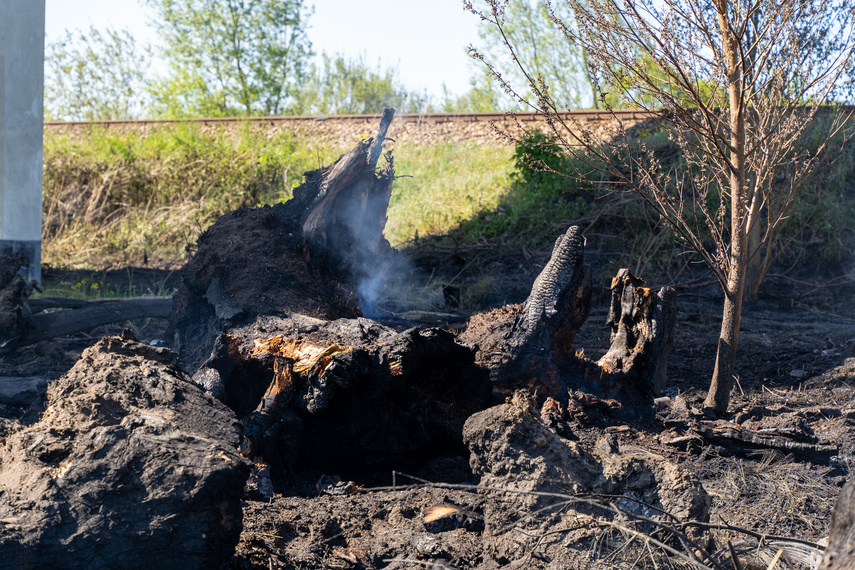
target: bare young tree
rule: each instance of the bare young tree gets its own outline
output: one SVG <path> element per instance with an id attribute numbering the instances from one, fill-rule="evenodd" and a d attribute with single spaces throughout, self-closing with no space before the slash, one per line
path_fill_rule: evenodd
<path id="1" fill-rule="evenodd" d="M 588 54 L 588 66 L 605 107 L 616 94 L 626 105 L 651 112 L 682 152 L 682 165 L 665 167 L 643 143 L 630 138 L 616 117 L 609 137 L 598 136 L 585 124 L 563 117 L 553 98 L 547 81 L 526 71 L 506 34 L 506 0 L 464 1 L 464 7 L 497 28 L 511 57 L 527 79 L 527 86 L 511 85 L 498 68 L 471 46 L 470 55 L 482 61 L 501 86 L 528 107 L 544 115 L 563 148 L 581 162 L 604 173 L 620 191 L 635 192 L 715 274 L 725 295 L 716 362 L 705 407 L 718 414 L 726 413 L 733 379 L 743 300 L 747 285 L 755 293 L 771 262 L 771 244 L 800 193 L 803 181 L 851 135 L 851 108 L 839 104 L 852 102 L 855 61 L 855 8 L 850 0 L 564 0 L 575 20 L 566 24 L 554 9 L 555 0 L 545 0 L 556 28 Z"/>

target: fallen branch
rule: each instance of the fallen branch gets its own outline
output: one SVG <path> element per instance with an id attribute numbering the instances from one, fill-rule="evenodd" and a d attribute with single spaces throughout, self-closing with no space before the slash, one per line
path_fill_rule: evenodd
<path id="1" fill-rule="evenodd" d="M 138 297 L 136 298 L 92 301 L 73 309 L 33 315 L 31 321 L 33 325 L 16 343 L 19 347 L 56 337 L 88 330 L 107 324 L 142 318 L 167 318 L 172 306 L 172 297 Z"/>

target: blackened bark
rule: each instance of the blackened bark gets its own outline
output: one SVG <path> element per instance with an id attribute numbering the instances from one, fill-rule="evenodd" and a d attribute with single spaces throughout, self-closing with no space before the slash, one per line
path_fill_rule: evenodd
<path id="1" fill-rule="evenodd" d="M 657 396 L 663 388 L 667 377 L 668 358 L 673 342 L 673 331 L 677 314 L 676 291 L 670 287 L 663 288 L 657 293 L 646 287 L 644 281 L 635 277 L 626 269 L 621 269 L 612 282 L 612 299 L 607 323 L 612 329 L 610 350 L 596 363 L 602 370 L 610 374 L 619 373 L 639 384 L 645 390 Z"/>
<path id="2" fill-rule="evenodd" d="M 295 190 L 292 200 L 270 207 L 238 210 L 223 216 L 199 238 L 196 253 L 182 271 L 182 283 L 175 295 L 167 335 L 188 371 L 194 372 L 210 354 L 216 337 L 226 327 L 252 321 L 256 316 L 298 313 L 324 319 L 361 317 L 358 292 L 360 283 L 386 261 L 397 255 L 383 236 L 386 214 L 394 173 L 391 153 L 387 153 L 385 165 L 375 172 L 385 134 L 394 111 L 385 111 L 380 130 L 374 139 L 361 142 L 330 166 L 306 173 L 304 183 Z"/>
<path id="3" fill-rule="evenodd" d="M 550 397 L 565 403 L 570 392 L 577 391 L 594 396 L 592 401 L 615 400 L 620 414 L 633 417 L 652 414 L 653 395 L 662 389 L 666 380 L 668 356 L 672 342 L 676 311 L 676 292 L 671 288 L 664 288 L 657 293 L 643 286 L 644 282 L 623 269 L 613 281 L 612 302 L 608 324 L 613 328 L 611 348 L 599 362 L 592 362 L 575 351 L 573 340 L 586 319 L 590 308 L 590 269 L 584 265 L 583 238 L 577 227 L 572 227 L 556 241 L 551 258 L 533 285 L 531 294 L 524 305 L 509 306 L 472 317 L 460 337 L 463 342 L 478 349 L 477 361 L 490 370 L 491 380 L 500 392 L 509 393 L 525 386 L 543 398 Z"/>
<path id="4" fill-rule="evenodd" d="M 21 250 L 13 254 L 0 256 L 0 354 L 15 345 L 28 331 L 31 327 L 31 310 L 28 302 L 28 298 L 32 291 L 32 286 L 27 284 L 22 276 L 18 273 L 20 269 L 29 265 L 29 260 L 25 251 Z"/>

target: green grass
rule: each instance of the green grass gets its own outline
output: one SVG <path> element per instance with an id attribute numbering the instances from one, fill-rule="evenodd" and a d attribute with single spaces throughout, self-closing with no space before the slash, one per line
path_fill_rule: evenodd
<path id="1" fill-rule="evenodd" d="M 41 292 L 37 293 L 35 297 L 55 297 L 75 299 L 88 301 L 103 299 L 115 299 L 142 296 L 168 296 L 174 294 L 174 289 L 168 288 L 163 281 L 151 286 L 134 282 L 133 271 L 129 270 L 127 286 L 123 287 L 98 279 L 98 273 L 94 272 L 89 276 L 80 276 L 70 280 L 48 281 L 41 284 Z"/>
<path id="2" fill-rule="evenodd" d="M 201 128 L 194 125 L 173 125 L 142 134 L 94 130 L 84 135 L 72 136 L 47 132 L 45 138 L 43 261 L 55 267 L 95 269 L 117 265 L 140 264 L 145 257 L 152 263 L 182 262 L 189 256 L 186 246 L 220 216 L 237 208 L 271 204 L 289 199 L 294 188 L 303 181 L 302 173 L 331 163 L 348 148 L 309 145 L 304 141 L 283 133 L 268 137 L 264 130 L 247 127 L 233 131 Z M 443 234 L 481 211 L 496 208 L 509 186 L 511 148 L 445 144 L 434 147 L 404 144 L 395 149 L 397 175 L 390 204 L 386 236 L 396 245 L 420 236 Z"/>
<path id="3" fill-rule="evenodd" d="M 386 236 L 394 246 L 421 237 L 445 234 L 484 211 L 495 210 L 510 187 L 512 168 L 511 157 L 514 150 L 510 147 L 482 147 L 471 143 L 457 144 L 444 143 L 436 146 L 404 145 L 395 150 L 396 177 L 389 208 Z"/>
<path id="4" fill-rule="evenodd" d="M 186 260 L 197 236 L 222 215 L 237 208 L 258 206 L 287 200 L 305 172 L 329 164 L 349 148 L 310 145 L 304 139 L 247 125 L 231 130 L 182 124 L 160 127 L 145 133 L 96 130 L 74 136 L 45 132 L 43 261 L 55 267 L 96 270 L 118 266 L 140 266 L 146 258 L 151 265 L 173 266 Z M 588 249 L 604 274 L 613 275 L 617 268 L 626 267 L 658 284 L 666 281 L 688 263 L 678 243 L 632 195 L 609 194 L 594 175 L 583 181 L 527 168 L 521 149 L 445 143 L 434 146 L 401 144 L 394 148 L 396 177 L 388 210 L 387 238 L 396 246 L 433 240 L 445 244 L 435 250 L 462 252 L 462 264 L 470 263 L 465 249 L 478 250 L 478 265 L 486 267 L 495 261 L 483 250 L 487 243 L 504 247 L 495 256 L 538 259 L 550 250 L 555 238 L 572 224 L 581 224 L 588 238 Z M 834 266 L 839 275 L 852 265 L 855 238 L 850 221 L 855 213 L 855 145 L 849 144 L 833 168 L 825 168 L 792 211 L 792 224 L 781 240 L 788 249 L 779 259 L 793 266 L 813 263 Z M 525 151 L 560 171 L 573 171 L 568 159 L 547 154 L 548 139 L 541 139 L 542 146 Z M 647 143 L 673 159 L 666 138 L 650 132 Z M 79 294 L 92 283 L 69 284 L 71 294 Z M 90 290 L 87 295 L 109 294 Z"/>
<path id="5" fill-rule="evenodd" d="M 43 261 L 53 266 L 96 269 L 112 265 L 139 264 L 146 258 L 153 263 L 181 261 L 187 258 L 186 245 L 222 214 L 241 207 L 252 207 L 288 199 L 294 187 L 302 181 L 302 173 L 333 161 L 341 150 L 325 147 L 311 147 L 282 132 L 268 137 L 265 132 L 247 127 L 232 132 L 214 129 L 205 130 L 194 125 L 172 125 L 142 135 L 93 129 L 89 134 L 72 136 L 46 132 L 44 151 L 44 196 Z"/>

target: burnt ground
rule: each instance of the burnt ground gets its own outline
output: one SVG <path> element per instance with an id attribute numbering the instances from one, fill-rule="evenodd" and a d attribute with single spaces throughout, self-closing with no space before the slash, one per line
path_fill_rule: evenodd
<path id="1" fill-rule="evenodd" d="M 642 448 L 674 463 L 698 477 L 711 498 L 710 523 L 735 526 L 761 535 L 791 537 L 811 542 L 823 540 L 839 489 L 850 476 L 855 448 L 855 360 L 847 341 L 855 337 L 855 289 L 818 289 L 773 281 L 765 298 L 744 310 L 731 420 L 742 425 L 769 429 L 774 423 L 810 436 L 817 449 L 790 449 L 780 446 L 692 436 L 685 422 L 674 421 L 673 405 L 660 410 L 653 421 L 616 425 L 608 417 L 572 428 L 581 445 L 592 446 L 606 432 L 616 437 L 622 449 Z M 568 526 L 555 511 L 531 512 L 516 496 L 482 494 L 464 485 L 478 483 L 468 468 L 468 457 L 456 450 L 450 455 L 430 458 L 419 464 L 392 466 L 387 473 L 361 473 L 358 466 L 341 465 L 337 472 L 298 471 L 285 480 L 274 480 L 276 494 L 270 500 L 245 500 L 243 534 L 235 558 L 224 563 L 230 568 L 340 568 L 495 567 L 512 562 L 521 567 L 628 567 L 641 555 L 626 546 L 632 537 L 597 524 L 595 513 Z M 679 292 L 679 312 L 666 392 L 676 402 L 680 395 L 690 413 L 701 404 L 713 366 L 721 303 L 715 289 L 686 289 Z M 162 338 L 166 321 L 148 320 L 116 325 L 27 347 L 0 359 L 0 376 L 42 376 L 52 380 L 67 372 L 86 346 L 129 325 L 143 341 Z M 574 344 L 594 358 L 609 346 L 606 296 L 602 293 Z M 108 275 L 115 290 L 168 290 L 176 275 L 166 269 L 116 272 Z M 422 518 L 426 510 L 436 504 L 453 504 L 463 512 L 460 527 L 446 532 L 427 532 Z M 336 495 L 336 486 L 317 484 L 323 474 L 364 487 L 360 493 Z M 717 550 L 729 539 L 746 540 L 746 533 L 718 529 L 704 537 Z M 66 282 L 99 281 L 99 274 L 46 272 L 47 279 Z M 556 540 L 566 547 L 566 558 L 557 560 L 538 553 Z M 416 481 L 392 470 L 459 486 L 411 485 Z M 9 418 L 20 414 L 22 410 L 3 405 L 0 414 Z"/>

